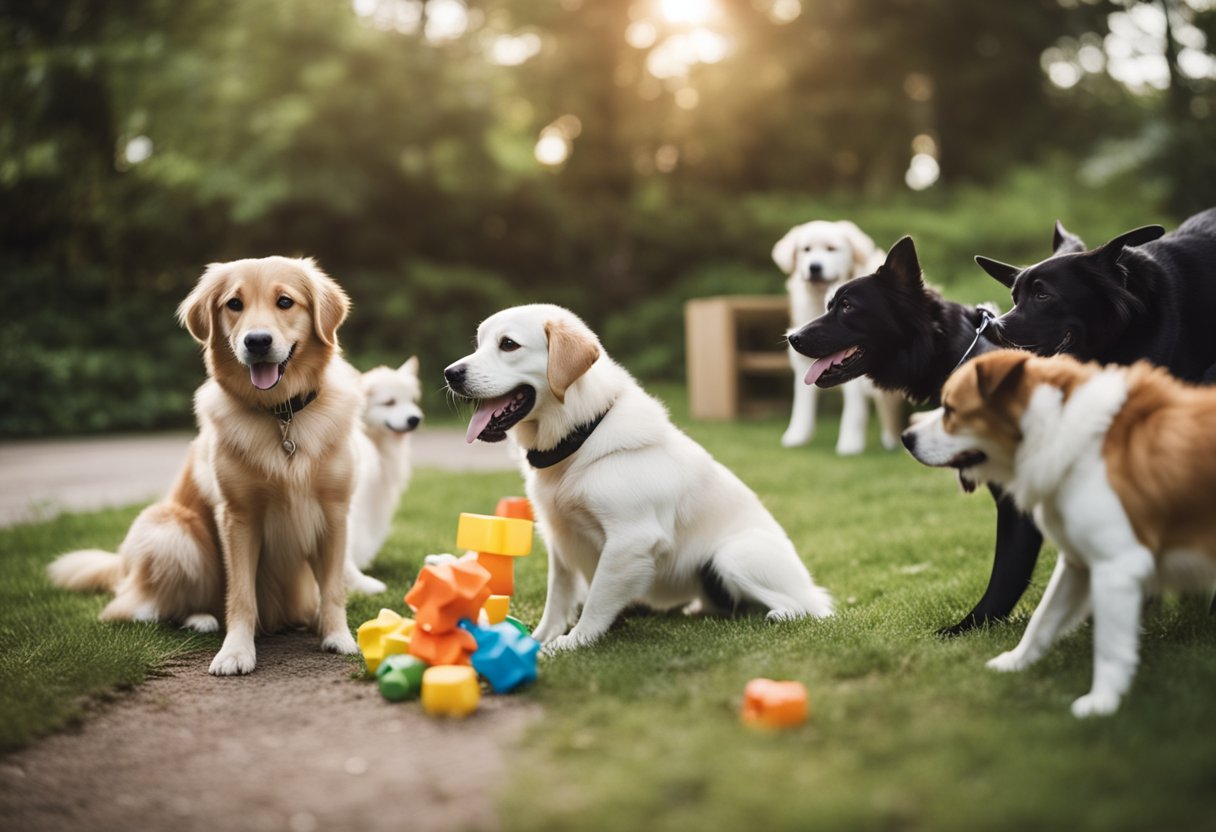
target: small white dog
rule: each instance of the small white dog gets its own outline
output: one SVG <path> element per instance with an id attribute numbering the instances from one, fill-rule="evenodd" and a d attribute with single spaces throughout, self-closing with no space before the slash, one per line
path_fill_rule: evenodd
<path id="1" fill-rule="evenodd" d="M 550 652 L 589 644 L 602 636 L 626 607 L 639 602 L 660 610 L 684 606 L 688 612 L 729 612 L 749 602 L 768 608 L 770 620 L 831 615 L 831 595 L 813 582 L 785 532 L 746 485 L 670 422 L 665 408 L 605 353 L 594 333 L 573 313 L 553 305 L 527 305 L 501 311 L 480 324 L 476 351 L 444 371 L 452 392 L 479 401 L 467 431 L 467 440 L 502 441 L 509 433 L 522 450 L 527 491 L 549 551 L 548 596 L 535 636 Z"/>
<path id="2" fill-rule="evenodd" d="M 876 249 L 872 240 L 850 221 L 824 221 L 816 220 L 793 227 L 773 246 L 772 259 L 787 276 L 786 287 L 790 300 L 790 332 L 825 314 L 827 302 L 835 288 L 853 277 L 874 272 L 884 261 L 884 253 Z M 869 379 L 862 377 L 842 385 L 843 407 L 836 452 L 841 455 L 852 455 L 864 451 L 868 418 L 867 399 L 873 399 L 882 425 L 882 445 L 889 450 L 897 448 L 904 400 L 897 394 L 877 390 Z M 814 360 L 789 348 L 789 357 L 794 377 L 794 398 L 789 425 L 781 440 L 784 447 L 802 446 L 812 439 L 815 427 L 818 389 L 803 381 Z"/>
<path id="3" fill-rule="evenodd" d="M 418 375 L 418 358 L 412 357 L 395 370 L 381 365 L 361 375 L 364 404 L 361 423 L 354 431 L 356 458 L 356 481 L 351 503 L 345 576 L 348 589 L 367 594 L 378 594 L 388 589 L 384 583 L 362 573 L 373 562 L 389 533 L 393 516 L 408 485 L 411 474 L 409 434 L 421 423 L 423 415 L 418 403 L 421 391 Z"/>

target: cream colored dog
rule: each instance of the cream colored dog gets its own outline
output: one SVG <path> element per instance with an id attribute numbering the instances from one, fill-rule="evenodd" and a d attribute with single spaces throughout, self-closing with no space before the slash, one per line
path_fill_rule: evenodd
<path id="1" fill-rule="evenodd" d="M 828 297 L 843 283 L 857 276 L 873 273 L 886 259 L 869 237 L 850 221 L 828 221 L 816 220 L 793 227 L 772 247 L 772 259 L 787 276 L 786 288 L 789 295 L 791 332 L 825 314 Z M 869 411 L 867 401 L 873 399 L 882 427 L 881 442 L 888 451 L 898 446 L 898 437 L 902 426 L 903 398 L 895 393 L 878 390 L 868 378 L 862 377 L 842 385 L 843 407 L 836 451 L 839 455 L 852 455 L 864 451 Z M 794 398 L 789 425 L 781 440 L 784 447 L 802 446 L 813 438 L 816 420 L 818 388 L 803 381 L 814 360 L 790 348 L 788 352 L 794 379 Z"/>
<path id="2" fill-rule="evenodd" d="M 194 395 L 199 432 L 169 496 L 140 513 L 116 554 L 89 550 L 62 556 L 48 568 L 54 582 L 67 588 L 115 591 L 115 597 L 101 613 L 102 620 L 168 621 L 201 631 L 214 631 L 224 615 L 227 635 L 209 670 L 214 675 L 245 674 L 256 667 L 254 634 L 294 625 L 316 626 L 324 649 L 352 655 L 358 649 L 346 622 L 343 574 L 349 506 L 354 475 L 352 436 L 361 401 L 358 375 L 338 356 L 337 330 L 349 310 L 345 293 L 310 260 L 272 257 L 211 265 L 179 309 L 179 318 L 202 347 L 209 378 Z"/>
<path id="3" fill-rule="evenodd" d="M 523 452 L 527 491 L 549 551 L 548 596 L 535 636 L 550 652 L 590 644 L 602 636 L 627 606 L 640 602 L 658 610 L 684 606 L 688 611 L 729 612 L 750 602 L 766 608 L 771 619 L 830 616 L 831 596 L 813 582 L 785 532 L 746 485 L 671 423 L 663 406 L 607 355 L 590 329 L 570 311 L 552 305 L 529 305 L 501 311 L 480 324 L 476 351 L 444 370 L 452 392 L 479 401 L 468 430 L 467 440 L 500 441 L 510 433 Z"/>

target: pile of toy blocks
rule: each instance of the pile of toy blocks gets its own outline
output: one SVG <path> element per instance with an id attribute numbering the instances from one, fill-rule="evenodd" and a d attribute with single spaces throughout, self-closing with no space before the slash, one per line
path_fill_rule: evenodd
<path id="1" fill-rule="evenodd" d="M 462 559 L 425 565 L 404 600 L 414 612 L 413 620 L 388 609 L 358 627 L 358 642 L 369 672 L 376 675 L 382 695 L 391 702 L 420 697 L 427 713 L 464 717 L 476 710 L 480 699 L 479 674 L 495 693 L 506 693 L 536 679 L 538 645 L 521 622 L 508 615 L 510 595 L 514 593 L 514 558 L 530 554 L 532 539 L 531 510 L 525 498 L 503 498 L 493 516 L 461 513 L 456 544 L 472 551 Z"/>

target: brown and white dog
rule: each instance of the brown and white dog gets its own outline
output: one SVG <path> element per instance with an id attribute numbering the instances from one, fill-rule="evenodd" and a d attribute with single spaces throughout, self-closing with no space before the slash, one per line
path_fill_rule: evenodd
<path id="1" fill-rule="evenodd" d="M 1021 670 L 1039 659 L 1059 636 L 1080 624 L 1092 612 L 1094 620 L 1094 666 L 1091 692 L 1073 702 L 1072 711 L 1078 717 L 1113 713 L 1130 686 L 1138 663 L 1140 613 L 1145 595 L 1162 589 L 1208 591 L 1216 577 L 1216 517 L 1211 500 L 1216 491 L 1216 390 L 1190 386 L 1143 362 L 1129 367 L 1082 364 L 1069 357 L 1036 358 L 1024 352 L 1004 350 L 983 355 L 954 372 L 942 391 L 942 408 L 905 433 L 905 445 L 924 464 L 957 468 L 965 484 L 992 480 L 1007 490 L 1023 510 L 1032 511 L 1042 531 L 1053 540 L 1060 552 L 1053 576 L 1018 646 L 988 662 L 990 667 L 1003 671 Z"/>
<path id="2" fill-rule="evenodd" d="M 203 632 L 217 630 L 219 616 L 225 616 L 226 637 L 209 670 L 214 675 L 245 674 L 255 668 L 254 634 L 294 625 L 317 626 L 323 649 L 352 655 L 358 649 L 346 622 L 343 570 L 353 475 L 353 432 L 362 401 L 358 374 L 340 358 L 336 333 L 350 306 L 345 293 L 309 259 L 270 257 L 210 265 L 178 311 L 181 322 L 202 345 L 209 378 L 194 395 L 199 432 L 169 496 L 145 509 L 133 523 L 117 554 L 90 550 L 63 555 L 48 568 L 54 583 L 71 589 L 115 591 L 115 597 L 101 613 L 101 620 L 169 621 Z"/>
<path id="3" fill-rule="evenodd" d="M 785 285 L 789 296 L 791 333 L 825 313 L 827 300 L 841 284 L 855 277 L 872 273 L 884 263 L 884 253 L 878 250 L 870 237 L 852 222 L 815 220 L 794 226 L 774 246 L 771 253 L 773 260 L 788 277 Z M 903 400 L 900 395 L 877 389 L 868 378 L 859 378 L 842 385 L 843 405 L 836 452 L 843 456 L 864 451 L 868 418 L 868 399 L 874 400 L 882 427 L 881 441 L 888 450 L 896 448 L 898 435 L 902 426 Z M 781 441 L 786 448 L 804 445 L 813 437 L 816 420 L 818 389 L 807 376 L 816 360 L 802 355 L 791 347 L 788 352 L 794 379 L 794 395 L 790 421 Z"/>

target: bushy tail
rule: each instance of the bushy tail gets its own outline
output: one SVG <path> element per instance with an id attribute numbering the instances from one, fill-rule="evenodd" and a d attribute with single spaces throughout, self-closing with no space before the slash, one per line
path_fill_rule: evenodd
<path id="1" fill-rule="evenodd" d="M 47 572 L 53 584 L 64 588 L 77 591 L 113 591 L 122 577 L 123 571 L 122 559 L 118 554 L 97 550 L 82 550 L 62 555 L 47 567 Z"/>

